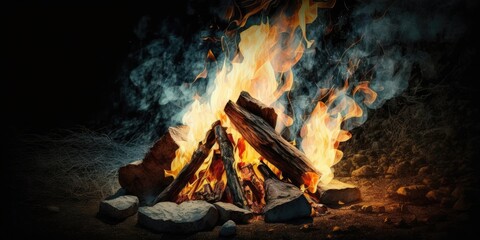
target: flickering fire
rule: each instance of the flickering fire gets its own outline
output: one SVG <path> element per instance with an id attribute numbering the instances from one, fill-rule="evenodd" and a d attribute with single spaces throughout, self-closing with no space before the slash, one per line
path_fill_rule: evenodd
<path id="1" fill-rule="evenodd" d="M 332 7 L 335 1 L 315 3 L 312 1 L 304 0 L 294 13 L 287 14 L 279 13 L 257 25 L 253 25 L 240 32 L 237 54 L 230 61 L 227 57 L 216 74 L 211 95 L 196 96 L 183 117 L 183 124 L 189 127 L 188 135 L 178 142 L 179 148 L 167 174 L 175 177 L 190 159 L 198 144 L 202 140 L 214 121 L 221 120 L 222 126 L 227 127 L 227 133 L 231 135 L 234 146 L 235 167 L 241 178 L 248 178 L 255 174 L 261 178 L 255 167 L 244 168 L 250 166 L 256 166 L 265 160 L 242 138 L 223 111 L 228 100 L 236 101 L 242 91 L 247 91 L 253 97 L 274 108 L 278 115 L 276 131 L 280 132 L 283 128 L 293 124 L 294 119 L 284 114 L 285 107 L 277 101 L 283 93 L 291 90 L 294 85 L 295 77 L 292 68 L 301 58 L 305 50 L 314 43 L 306 37 L 306 25 L 313 22 L 317 17 L 318 8 Z M 315 193 L 317 185 L 328 184 L 334 177 L 332 168 L 344 155 L 338 148 L 339 143 L 346 141 L 351 137 L 349 132 L 341 128 L 343 122 L 349 118 L 362 116 L 362 110 L 352 97 L 363 92 L 365 104 L 372 103 L 375 99 L 375 93 L 368 86 L 367 81 L 351 89 L 346 78 L 343 88 L 333 90 L 325 102 L 319 101 L 311 115 L 301 129 L 301 148 L 310 160 L 318 173 L 304 173 L 304 189 Z M 188 185 L 180 194 L 183 198 L 192 199 L 195 192 L 202 191 L 206 183 L 212 188 L 226 186 L 225 170 L 218 163 L 213 150 Z M 236 20 L 238 26 L 243 27 L 249 17 L 257 12 L 270 1 L 262 1 L 258 6 Z M 208 59 L 215 60 L 213 53 L 209 50 Z M 200 73 L 196 80 L 207 75 L 205 71 Z M 277 174 L 282 174 L 279 170 L 270 165 Z M 350 71 L 355 71 L 356 62 Z M 212 149 L 218 149 L 217 145 Z"/>

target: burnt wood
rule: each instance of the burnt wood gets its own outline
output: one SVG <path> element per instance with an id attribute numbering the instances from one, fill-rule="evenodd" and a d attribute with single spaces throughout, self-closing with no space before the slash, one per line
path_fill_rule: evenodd
<path id="1" fill-rule="evenodd" d="M 245 140 L 259 153 L 267 160 L 281 170 L 283 174 L 288 176 L 294 185 L 299 186 L 304 183 L 302 176 L 309 171 L 320 175 L 314 168 L 304 153 L 299 150 L 286 140 L 278 133 L 263 119 L 231 101 L 229 101 L 226 105 L 224 110 L 227 115 L 235 127 L 242 135 Z"/>
<path id="2" fill-rule="evenodd" d="M 312 208 L 301 190 L 297 187 L 290 183 L 280 181 L 272 171 L 264 164 L 260 164 L 257 169 L 264 175 L 265 199 L 266 203 L 264 211 L 265 222 L 284 222 L 300 218 L 310 217 L 312 213 Z"/>
<path id="3" fill-rule="evenodd" d="M 260 117 L 266 121 L 272 128 L 275 128 L 277 119 L 278 116 L 273 108 L 267 106 L 261 102 L 251 96 L 248 92 L 242 91 L 239 97 L 236 102 L 237 104 L 252 113 Z"/>
<path id="4" fill-rule="evenodd" d="M 183 189 L 189 181 L 189 180 L 195 173 L 199 168 L 208 156 L 212 147 L 215 143 L 215 136 L 213 128 L 221 123 L 218 121 L 213 124 L 212 128 L 206 134 L 204 141 L 199 143 L 197 150 L 193 154 L 189 163 L 185 165 L 170 185 L 167 186 L 155 199 L 150 205 L 163 201 L 174 201 L 177 196 Z"/>
<path id="5" fill-rule="evenodd" d="M 233 147 L 227 135 L 225 129 L 221 125 L 217 125 L 214 129 L 218 145 L 219 145 L 221 157 L 223 162 L 226 173 L 227 179 L 227 185 L 231 192 L 233 199 L 233 203 L 239 207 L 243 208 L 247 208 L 247 202 L 243 190 L 242 186 L 240 183 L 234 163 Z"/>

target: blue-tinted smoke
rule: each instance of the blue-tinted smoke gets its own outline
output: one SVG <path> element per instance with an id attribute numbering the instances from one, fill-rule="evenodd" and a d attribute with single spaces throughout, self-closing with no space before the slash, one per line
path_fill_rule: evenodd
<path id="1" fill-rule="evenodd" d="M 345 11 L 332 21 L 332 15 L 325 11 L 320 10 L 318 19 L 308 29 L 310 37 L 316 41 L 315 51 L 307 52 L 294 70 L 296 77 L 305 87 L 297 91 L 299 101 L 297 108 L 303 109 L 310 104 L 309 100 L 314 96 L 319 88 L 342 87 L 345 79 L 349 79 L 351 89 L 361 81 L 370 81 L 370 86 L 378 95 L 376 101 L 370 105 L 363 104 L 360 96 L 355 98 L 364 111 L 364 117 L 352 119 L 345 124 L 345 129 L 351 129 L 362 124 L 367 118 L 368 109 L 374 109 L 383 105 L 386 101 L 399 95 L 407 88 L 414 66 L 418 66 L 424 78 L 434 78 L 437 70 L 437 58 L 430 53 L 428 48 L 430 43 L 439 44 L 455 44 L 465 33 L 466 27 L 459 9 L 465 7 L 464 2 L 458 1 L 425 1 L 405 0 L 403 1 L 373 1 L 351 2 L 338 1 L 337 4 L 345 4 Z M 359 60 L 359 67 L 353 75 L 348 70 L 352 60 Z M 297 119 L 303 118 L 304 111 L 296 111 Z M 331 27 L 334 31 L 326 31 Z M 297 131 L 302 126 L 296 126 Z"/>
<path id="2" fill-rule="evenodd" d="M 318 18 L 315 22 L 307 26 L 308 38 L 316 40 L 313 48 L 306 51 L 302 59 L 293 69 L 296 81 L 292 93 L 295 118 L 301 119 L 305 109 L 311 105 L 311 100 L 320 88 L 342 87 L 344 80 L 348 78 L 352 88 L 361 81 L 370 81 L 370 87 L 378 93 L 377 101 L 368 106 L 361 103 L 361 96 L 355 96 L 366 114 L 361 118 L 352 119 L 345 126 L 348 130 L 366 121 L 368 109 L 381 107 L 386 101 L 399 95 L 407 88 L 412 71 L 415 66 L 420 68 L 423 76 L 429 78 L 436 77 L 438 56 L 432 56 L 428 48 L 429 43 L 443 44 L 455 44 L 467 30 L 460 9 L 467 7 L 463 1 L 431 1 L 403 0 L 401 1 L 338 1 L 336 8 L 341 8 L 341 14 L 334 15 L 328 10 L 320 9 Z M 165 127 L 179 124 L 183 111 L 197 93 L 201 95 L 209 90 L 207 86 L 213 74 L 209 74 L 209 78 L 193 83 L 197 74 L 207 67 L 210 73 L 215 71 L 215 63 L 206 64 L 206 52 L 218 45 L 209 45 L 201 38 L 213 35 L 207 27 L 189 35 L 188 39 L 171 29 L 179 26 L 168 21 L 161 22 L 160 27 L 153 31 L 155 36 L 149 40 L 147 32 L 156 27 L 146 17 L 141 19 L 134 31 L 140 44 L 130 56 L 130 63 L 126 64 L 124 76 L 120 78 L 122 87 L 118 105 L 124 115 L 118 122 L 126 133 L 143 134 L 147 140 L 162 132 Z M 351 60 L 360 60 L 359 68 L 352 76 L 348 71 Z M 216 57 L 221 59 L 221 51 L 217 49 Z M 299 130 L 300 126 L 295 126 L 294 132 Z"/>

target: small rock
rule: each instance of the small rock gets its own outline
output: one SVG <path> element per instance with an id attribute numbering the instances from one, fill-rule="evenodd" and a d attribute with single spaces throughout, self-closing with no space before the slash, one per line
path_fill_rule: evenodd
<path id="1" fill-rule="evenodd" d="M 373 206 L 369 205 L 363 205 L 360 210 L 361 212 L 368 213 L 372 213 L 373 211 Z"/>
<path id="2" fill-rule="evenodd" d="M 217 202 L 213 204 L 217 208 L 219 215 L 219 223 L 223 223 L 229 220 L 232 220 L 237 223 L 249 223 L 247 222 L 254 217 L 253 212 L 250 211 L 245 209 L 240 208 L 235 205 L 230 203 L 221 202 Z"/>
<path id="3" fill-rule="evenodd" d="M 99 214 L 106 216 L 110 218 L 121 220 L 133 215 L 137 212 L 139 203 L 139 199 L 135 196 L 129 195 L 119 196 L 119 197 L 107 200 L 103 200 L 100 204 L 99 209 Z"/>
<path id="4" fill-rule="evenodd" d="M 424 176 L 429 174 L 432 173 L 432 168 L 429 166 L 423 166 L 425 167 L 421 167 L 418 171 L 418 175 L 420 176 Z"/>
<path id="5" fill-rule="evenodd" d="M 223 237 L 227 237 L 232 236 L 236 234 L 236 225 L 234 221 L 230 220 L 228 220 L 222 225 L 220 230 L 219 235 Z"/>
<path id="6" fill-rule="evenodd" d="M 334 226 L 332 231 L 334 232 L 338 232 L 342 231 L 341 227 L 337 226 Z"/>
<path id="7" fill-rule="evenodd" d="M 433 202 L 439 202 L 443 199 L 442 198 L 446 196 L 447 195 L 438 190 L 430 190 L 425 196 L 427 199 Z"/>
<path id="8" fill-rule="evenodd" d="M 410 186 L 400 187 L 396 192 L 399 196 L 404 198 L 408 200 L 419 200 L 424 198 L 428 190 L 428 188 L 424 185 L 412 185 Z"/>
<path id="9" fill-rule="evenodd" d="M 404 176 L 408 173 L 410 172 L 410 163 L 406 161 L 404 161 L 399 163 L 394 166 L 390 166 L 387 170 L 386 174 L 388 175 L 392 175 L 398 177 Z"/>
<path id="10" fill-rule="evenodd" d="M 362 208 L 362 206 L 360 205 L 358 205 L 354 204 L 356 205 L 351 205 L 350 208 L 351 210 L 355 210 L 356 211 Z"/>
<path id="11" fill-rule="evenodd" d="M 313 225 L 311 224 L 303 224 L 300 228 L 300 230 L 307 231 L 311 229 L 312 229 Z"/>
<path id="12" fill-rule="evenodd" d="M 431 188 L 438 188 L 440 184 L 438 181 L 439 180 L 435 180 L 429 177 L 425 177 L 422 181 L 423 184 L 430 187 Z"/>
<path id="13" fill-rule="evenodd" d="M 392 224 L 393 223 L 391 219 L 389 217 L 385 217 L 384 219 L 384 223 L 388 224 Z"/>
<path id="14" fill-rule="evenodd" d="M 370 177 L 374 175 L 375 173 L 374 169 L 369 165 L 365 165 L 353 171 L 351 174 L 352 177 Z"/>
<path id="15" fill-rule="evenodd" d="M 315 215 L 316 216 L 320 216 L 326 214 L 326 213 L 328 209 L 325 205 L 316 203 L 312 203 L 314 204 L 311 204 L 313 211 L 314 209 Z"/>

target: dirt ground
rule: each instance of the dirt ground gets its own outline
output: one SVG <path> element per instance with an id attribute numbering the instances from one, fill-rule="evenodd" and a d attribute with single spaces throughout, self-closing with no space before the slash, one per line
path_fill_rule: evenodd
<path id="1" fill-rule="evenodd" d="M 465 211 L 458 211 L 444 207 L 439 204 L 406 202 L 388 196 L 388 186 L 392 184 L 407 183 L 414 179 L 389 179 L 381 177 L 367 179 L 343 179 L 360 186 L 362 193 L 362 201 L 353 204 L 333 207 L 329 207 L 325 215 L 290 223 L 265 223 L 259 216 L 249 224 L 237 226 L 237 235 L 231 239 L 440 239 L 463 238 L 475 232 L 473 221 L 475 217 L 473 210 Z M 25 202 L 20 201 L 7 210 L 15 217 L 9 221 L 12 226 L 7 223 L 7 231 L 13 231 L 12 238 L 39 237 L 45 237 L 57 239 L 219 239 L 220 225 L 211 230 L 187 235 L 180 235 L 156 233 L 136 225 L 136 214 L 121 222 L 112 222 L 97 216 L 99 199 L 83 200 L 54 200 L 48 201 L 44 199 L 43 203 L 35 201 Z M 359 210 L 362 206 L 372 206 L 372 212 Z M 385 212 L 381 211 L 384 206 Z"/>

